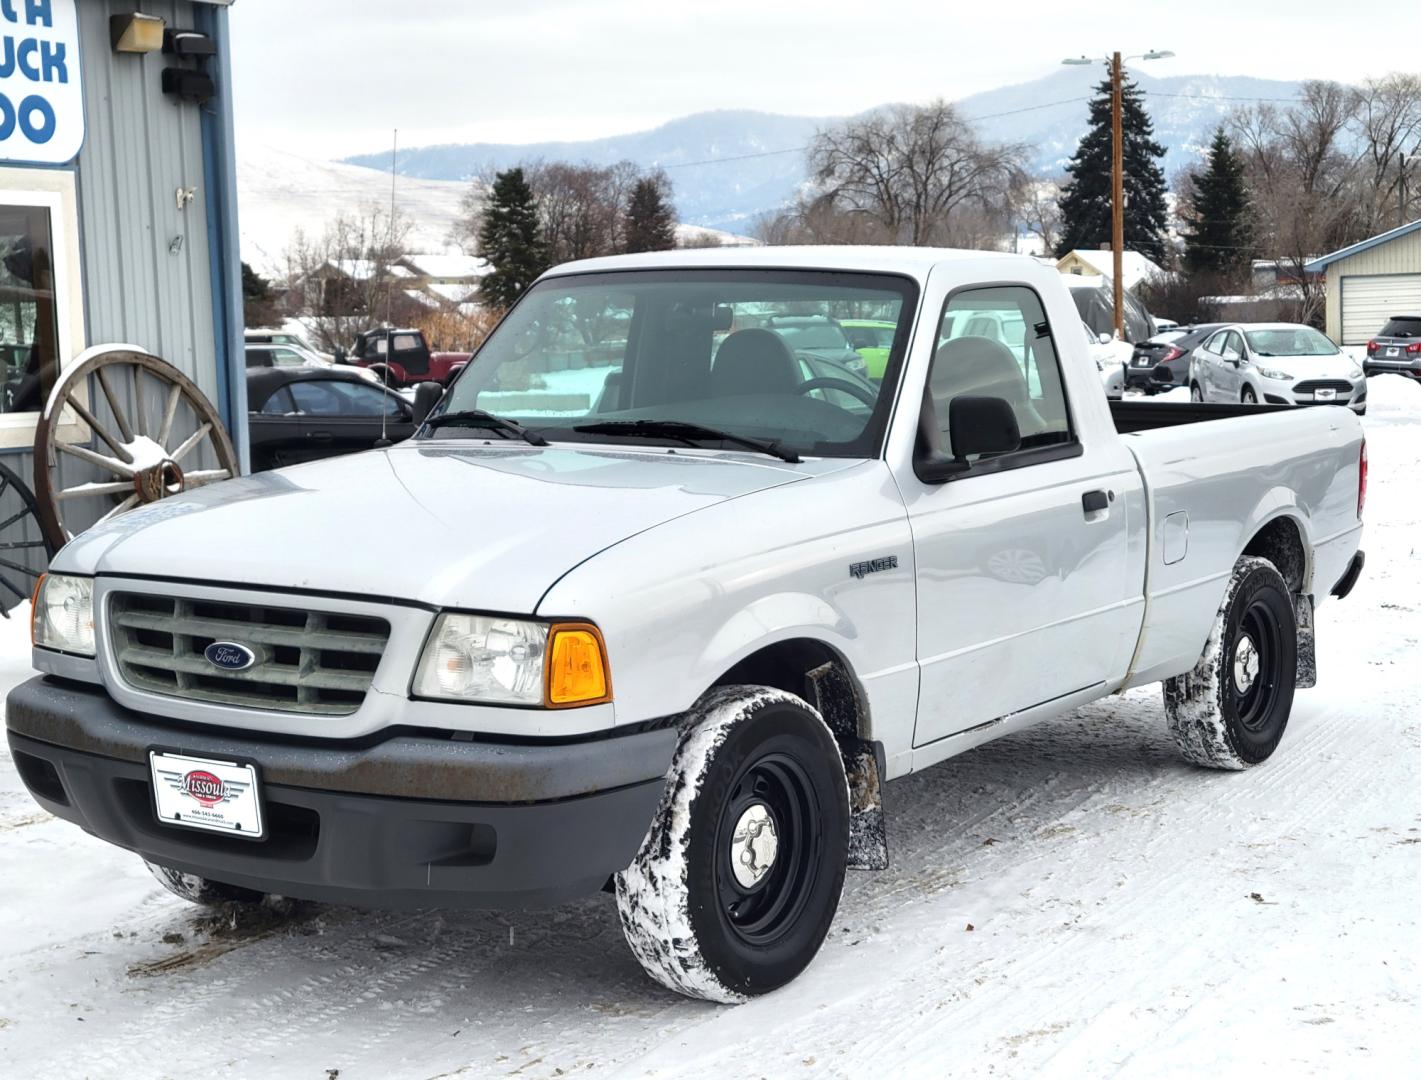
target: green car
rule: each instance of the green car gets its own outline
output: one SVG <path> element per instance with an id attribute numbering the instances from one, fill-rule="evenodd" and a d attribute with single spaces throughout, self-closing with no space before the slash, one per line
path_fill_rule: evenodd
<path id="1" fill-rule="evenodd" d="M 897 328 L 896 323 L 873 320 L 840 320 L 840 326 L 854 349 L 864 359 L 866 377 L 878 381 L 883 377 Z"/>

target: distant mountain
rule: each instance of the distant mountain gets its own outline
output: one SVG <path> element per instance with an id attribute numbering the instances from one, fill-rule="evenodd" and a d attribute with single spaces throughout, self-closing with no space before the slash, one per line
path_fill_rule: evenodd
<path id="1" fill-rule="evenodd" d="M 398 154 L 397 167 L 403 175 L 432 180 L 463 180 L 524 161 L 540 159 L 610 164 L 625 158 L 645 167 L 665 167 L 674 182 L 679 217 L 686 222 L 743 233 L 756 216 L 789 202 L 807 177 L 803 150 L 819 127 L 841 118 L 790 116 L 750 111 L 715 111 L 686 116 L 648 131 L 593 140 L 526 144 L 455 144 L 405 149 Z M 989 140 L 1026 143 L 1032 168 L 1041 173 L 1059 173 L 1087 126 L 1087 99 L 1103 76 L 1103 69 L 1063 67 L 1037 80 L 971 95 L 958 103 L 966 117 L 978 118 L 982 134 Z M 1167 146 L 1166 176 L 1196 158 L 1225 114 L 1248 99 L 1288 99 L 1298 95 L 1300 83 L 1235 76 L 1152 76 L 1145 68 L 1131 71 L 1144 91 L 1158 139 Z M 388 170 L 388 151 L 346 158 L 349 164 Z"/>

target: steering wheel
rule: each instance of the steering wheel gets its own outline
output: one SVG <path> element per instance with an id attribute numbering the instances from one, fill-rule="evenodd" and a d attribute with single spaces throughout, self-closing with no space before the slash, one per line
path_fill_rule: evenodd
<path id="1" fill-rule="evenodd" d="M 831 389 L 845 392 L 856 398 L 871 409 L 875 407 L 877 398 L 872 392 L 847 381 L 830 377 L 811 378 L 801 384 L 797 389 L 798 393 L 803 394 L 818 389 Z"/>

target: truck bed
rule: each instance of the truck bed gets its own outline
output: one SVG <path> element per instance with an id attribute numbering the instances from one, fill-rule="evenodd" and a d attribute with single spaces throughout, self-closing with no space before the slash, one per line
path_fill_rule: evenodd
<path id="1" fill-rule="evenodd" d="M 1227 403 L 1120 401 L 1111 401 L 1109 405 L 1116 429 L 1122 435 L 1188 424 L 1260 414 L 1274 415 L 1306 407 L 1265 404 L 1250 405 Z"/>

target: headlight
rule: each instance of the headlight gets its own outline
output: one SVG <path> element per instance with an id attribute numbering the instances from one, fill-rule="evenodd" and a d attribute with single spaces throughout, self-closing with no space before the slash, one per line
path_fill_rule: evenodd
<path id="1" fill-rule="evenodd" d="M 93 578 L 48 573 L 38 583 L 32 616 L 32 643 L 37 646 L 91 657 L 95 655 L 95 640 L 93 614 Z"/>
<path id="2" fill-rule="evenodd" d="M 1256 369 L 1260 375 L 1266 378 L 1277 380 L 1290 380 L 1292 376 L 1285 372 L 1259 367 Z"/>
<path id="3" fill-rule="evenodd" d="M 420 661 L 414 687 L 416 696 L 462 702 L 557 707 L 593 704 L 610 700 L 610 684 L 601 634 L 589 624 L 557 623 L 552 624 L 494 616 L 446 613 L 439 616 Z"/>

